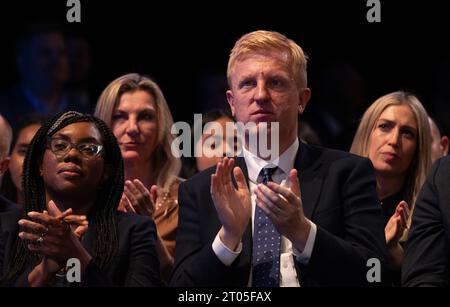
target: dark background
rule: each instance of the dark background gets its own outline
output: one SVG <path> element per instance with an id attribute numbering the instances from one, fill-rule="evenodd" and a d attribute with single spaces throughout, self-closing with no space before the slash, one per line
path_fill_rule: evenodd
<path id="1" fill-rule="evenodd" d="M 370 23 L 365 19 L 368 8 L 365 0 L 341 1 L 203 1 L 160 1 L 124 0 L 113 1 L 81 0 L 81 23 L 69 24 L 66 20 L 66 0 L 52 1 L 18 1 L 0 4 L 1 69 L 0 80 L 1 89 L 18 81 L 14 63 L 14 40 L 25 24 L 39 20 L 53 20 L 87 36 L 92 46 L 94 61 L 91 89 L 95 98 L 110 81 L 125 73 L 137 72 L 149 75 L 159 83 L 167 99 L 176 120 L 193 121 L 193 112 L 200 112 L 215 104 L 225 102 L 225 78 L 228 55 L 235 41 L 244 33 L 258 29 L 277 30 L 298 42 L 310 58 L 308 73 L 313 96 L 305 116 L 318 131 L 321 127 L 317 120 L 321 113 L 312 114 L 313 105 L 322 106 L 331 112 L 346 117 L 347 121 L 357 122 L 358 116 L 354 111 L 367 106 L 380 96 L 394 90 L 405 89 L 416 93 L 428 110 L 438 114 L 442 105 L 447 105 L 450 48 L 448 42 L 450 23 L 447 10 L 441 1 L 381 1 L 381 23 Z M 358 79 L 357 107 L 348 101 L 355 97 L 354 78 Z M 347 140 L 333 146 L 349 149 Z M 346 134 L 353 135 L 353 125 Z M 444 118 L 439 121 L 450 121 Z"/>

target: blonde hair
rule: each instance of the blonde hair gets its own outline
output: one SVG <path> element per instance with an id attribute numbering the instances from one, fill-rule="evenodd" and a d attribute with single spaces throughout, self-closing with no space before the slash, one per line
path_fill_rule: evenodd
<path id="1" fill-rule="evenodd" d="M 291 72 L 300 88 L 301 87 L 307 87 L 307 57 L 300 46 L 293 41 L 282 34 L 272 31 L 267 31 L 259 30 L 243 35 L 235 44 L 230 54 L 227 71 L 227 75 L 228 83 L 231 89 L 231 76 L 233 68 L 236 62 L 241 60 L 251 53 L 260 53 L 265 54 L 271 51 L 285 53 L 287 57 L 287 65 L 291 68 Z"/>
<path id="2" fill-rule="evenodd" d="M 121 76 L 110 83 L 103 91 L 98 100 L 95 111 L 95 115 L 104 121 L 111 129 L 112 116 L 115 108 L 119 102 L 121 97 L 125 93 L 141 90 L 146 92 L 154 98 L 158 125 L 158 129 L 157 144 L 151 157 L 155 174 L 157 174 L 156 184 L 160 187 L 162 187 L 164 192 L 169 192 L 172 184 L 177 180 L 177 176 L 181 168 L 181 163 L 180 159 L 173 156 L 171 152 L 171 144 L 175 137 L 171 133 L 171 128 L 173 124 L 173 119 L 169 107 L 159 86 L 149 78 L 135 73 L 132 73 Z"/>
<path id="3" fill-rule="evenodd" d="M 411 222 L 412 212 L 415 206 L 415 202 L 429 170 L 431 166 L 431 135 L 427 112 L 417 97 L 410 93 L 402 91 L 397 91 L 383 96 L 379 98 L 367 109 L 362 118 L 356 133 L 351 147 L 350 152 L 361 156 L 368 157 L 369 153 L 369 138 L 375 127 L 377 121 L 383 112 L 390 106 L 405 105 L 409 106 L 415 116 L 418 127 L 417 144 L 413 159 L 407 173 L 405 185 L 405 196 L 411 211 L 410 217 L 408 221 L 408 227 Z"/>

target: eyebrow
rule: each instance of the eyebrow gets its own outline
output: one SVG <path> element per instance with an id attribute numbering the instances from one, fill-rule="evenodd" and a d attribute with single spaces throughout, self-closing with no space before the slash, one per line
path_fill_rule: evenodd
<path id="1" fill-rule="evenodd" d="M 30 143 L 24 142 L 18 142 L 20 143 L 16 143 L 15 147 L 26 147 L 30 146 Z"/>
<path id="2" fill-rule="evenodd" d="M 83 137 L 85 138 L 81 138 L 78 142 L 92 142 L 96 143 L 101 144 L 101 142 L 95 138 L 93 137 Z M 70 141 L 71 141 L 71 137 L 66 134 L 61 133 L 57 133 L 52 137 L 56 138 L 60 138 L 63 139 Z"/>
<path id="3" fill-rule="evenodd" d="M 382 118 L 379 118 L 378 122 L 381 121 L 388 122 L 386 123 L 393 124 L 397 124 L 394 121 Z M 403 128 L 407 128 L 413 130 L 415 132 L 417 132 L 417 129 L 411 126 L 407 125 L 402 125 L 399 127 Z"/>
<path id="4" fill-rule="evenodd" d="M 275 72 L 269 72 L 265 73 L 265 77 L 267 78 L 271 78 L 275 77 L 282 78 L 291 79 L 288 77 L 290 77 L 288 73 L 277 71 L 273 71 Z M 255 74 L 254 74 L 250 73 L 248 74 L 244 74 L 240 76 L 239 80 L 247 79 L 252 78 L 256 78 L 259 74 L 258 72 L 255 77 Z"/>
<path id="5" fill-rule="evenodd" d="M 146 107 L 138 111 L 138 113 L 145 112 L 149 111 L 150 112 L 154 112 L 152 113 L 156 112 L 156 109 L 154 107 L 150 106 L 146 106 Z M 113 115 L 115 113 L 129 113 L 128 111 L 120 109 L 121 108 L 118 108 L 113 111 Z"/>

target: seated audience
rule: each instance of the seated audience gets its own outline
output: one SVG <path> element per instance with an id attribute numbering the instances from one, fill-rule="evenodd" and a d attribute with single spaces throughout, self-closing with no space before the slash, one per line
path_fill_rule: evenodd
<path id="1" fill-rule="evenodd" d="M 21 121 L 13 130 L 13 139 L 11 147 L 10 160 L 8 169 L 5 173 L 0 189 L 1 194 L 16 204 L 23 205 L 24 201 L 24 197 L 22 184 L 23 162 L 27 152 L 30 143 L 35 134 L 44 122 L 44 118 L 36 117 L 30 117 Z"/>

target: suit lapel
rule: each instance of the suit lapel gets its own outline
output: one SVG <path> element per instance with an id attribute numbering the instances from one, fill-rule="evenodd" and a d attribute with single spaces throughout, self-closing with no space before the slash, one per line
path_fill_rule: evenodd
<path id="1" fill-rule="evenodd" d="M 319 172 L 321 164 L 321 159 L 319 159 L 320 151 L 314 152 L 313 148 L 305 144 L 300 141 L 300 144 L 295 161 L 294 166 L 298 171 L 298 173 L 300 184 L 301 196 L 303 204 L 303 208 L 305 216 L 310 219 L 313 215 L 319 198 L 323 183 L 323 179 L 319 176 Z"/>

